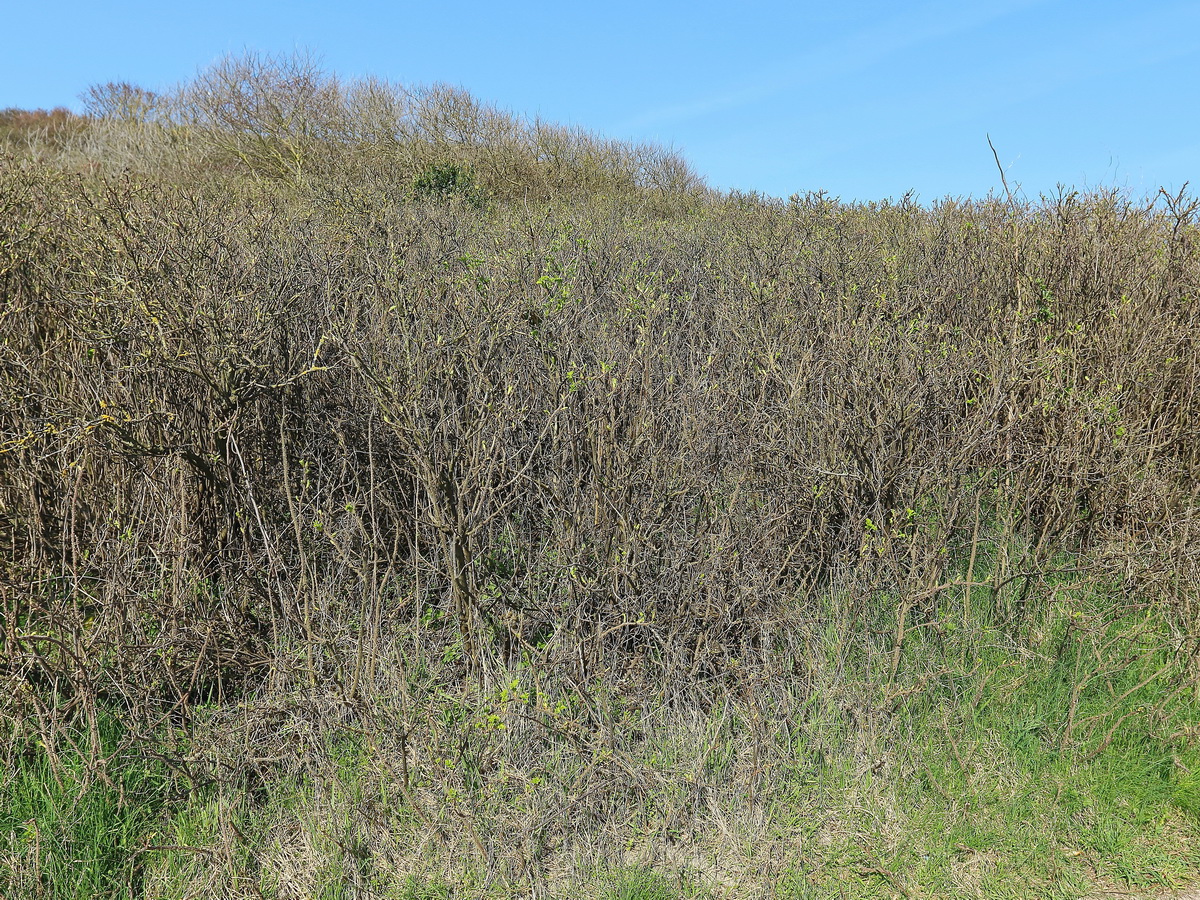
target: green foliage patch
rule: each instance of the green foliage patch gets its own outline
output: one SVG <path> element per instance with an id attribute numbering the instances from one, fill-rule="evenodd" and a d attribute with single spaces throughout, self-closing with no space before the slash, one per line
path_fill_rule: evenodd
<path id="1" fill-rule="evenodd" d="M 90 735 L 76 731 L 56 752 L 58 765 L 53 765 L 43 746 L 31 745 L 16 754 L 0 786 L 0 833 L 4 839 L 0 869 L 0 892 L 7 896 L 62 898 L 141 898 L 148 846 L 156 833 L 160 815 L 168 808 L 169 781 L 160 765 L 131 755 L 123 758 L 117 747 L 125 731 L 112 716 L 101 716 L 95 734 L 104 763 L 98 767 L 94 756 L 75 748 L 88 743 Z"/>

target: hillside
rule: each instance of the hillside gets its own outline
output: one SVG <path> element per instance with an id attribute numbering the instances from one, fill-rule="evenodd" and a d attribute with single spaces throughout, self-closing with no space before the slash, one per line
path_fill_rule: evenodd
<path id="1" fill-rule="evenodd" d="M 1148 888 L 1200 877 L 1200 523 L 1199 203 L 1182 194 L 1139 204 L 1117 192 L 847 205 L 818 192 L 782 199 L 711 191 L 675 152 L 627 145 L 495 110 L 456 89 L 341 81 L 302 58 L 230 59 L 165 95 L 111 83 L 89 91 L 86 113 L 0 113 L 0 616 L 1 894 L 27 897 L 574 897 L 1081 896 L 1099 885 Z"/>

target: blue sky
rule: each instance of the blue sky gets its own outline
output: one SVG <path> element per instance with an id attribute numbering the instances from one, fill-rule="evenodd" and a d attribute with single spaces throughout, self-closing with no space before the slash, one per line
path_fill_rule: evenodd
<path id="1" fill-rule="evenodd" d="M 78 95 L 92 83 L 124 80 L 152 89 L 168 88 L 229 53 L 309 51 L 340 76 L 376 75 L 407 84 L 451 83 L 512 112 L 584 127 L 610 137 L 663 143 L 680 150 L 712 185 L 778 195 L 821 189 L 848 200 L 884 199 L 913 190 L 922 202 L 999 190 L 999 177 L 985 137 L 990 133 L 1010 182 L 1032 199 L 1061 183 L 1078 188 L 1119 187 L 1139 196 L 1200 183 L 1200 2 L 1062 2 L 1031 0 L 896 2 L 624 2 L 561 3 L 253 2 L 105 3 L 7 0 L 5 53 L 0 54 L 0 107 L 79 107 Z"/>

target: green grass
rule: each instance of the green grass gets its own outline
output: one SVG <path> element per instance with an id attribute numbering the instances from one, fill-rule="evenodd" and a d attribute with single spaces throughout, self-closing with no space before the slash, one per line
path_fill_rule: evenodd
<path id="1" fill-rule="evenodd" d="M 1104 618 L 1096 597 L 1076 603 L 1077 613 L 1032 629 L 1041 639 L 1022 642 L 982 625 L 938 637 L 927 629 L 908 644 L 895 683 L 880 676 L 887 665 L 868 647 L 849 648 L 836 631 L 817 631 L 818 672 L 843 671 L 841 683 L 818 684 L 804 702 L 773 701 L 790 723 L 753 764 L 765 776 L 747 781 L 757 706 L 714 709 L 707 718 L 660 719 L 660 731 L 624 748 L 623 766 L 656 786 L 642 796 L 623 846 L 590 845 L 581 857 L 558 856 L 549 895 L 616 900 L 666 900 L 728 896 L 803 900 L 831 897 L 1082 897 L 1097 886 L 1148 891 L 1195 881 L 1200 869 L 1200 755 L 1192 737 L 1200 717 L 1192 690 L 1185 689 L 1166 625 L 1147 615 Z M 0 787 L 0 829 L 6 836 L 0 895 L 57 898 L 183 897 L 206 885 L 218 894 L 238 889 L 276 898 L 301 893 L 330 900 L 362 894 L 397 900 L 448 900 L 468 896 L 502 897 L 524 885 L 490 874 L 459 830 L 470 813 L 484 842 L 490 837 L 486 822 L 510 829 L 535 814 L 540 794 L 574 782 L 581 773 L 547 758 L 536 765 L 542 782 L 528 794 L 498 788 L 514 769 L 472 768 L 470 784 L 447 768 L 442 786 L 426 768 L 414 783 L 426 810 L 460 850 L 446 855 L 415 815 L 374 741 L 353 730 L 328 736 L 323 768 L 304 778 L 280 778 L 254 797 L 231 786 L 166 802 L 167 780 L 157 766 L 133 757 L 113 760 L 110 785 L 88 777 L 83 761 L 66 754 L 64 771 L 52 772 L 45 752 L 30 747 Z M 454 697 L 467 722 L 485 721 L 494 697 Z M 483 756 L 504 731 L 464 726 Z M 677 817 L 698 796 L 713 797 L 727 831 L 711 824 L 705 804 Z M 765 813 L 760 831 L 742 825 L 747 796 Z M 110 717 L 101 726 L 106 750 L 113 754 L 121 731 Z M 424 700 L 434 715 L 449 699 L 431 693 Z M 608 860 L 652 859 L 645 865 L 596 865 Z M 446 799 L 451 782 L 464 794 L 456 803 Z"/>
<path id="2" fill-rule="evenodd" d="M 1065 622 L 1050 630 L 1041 646 L 1018 651 L 993 648 L 956 658 L 958 650 L 928 643 L 910 648 L 905 658 L 923 658 L 922 669 L 943 673 L 927 687 L 908 696 L 876 745 L 882 776 L 861 765 L 825 766 L 806 786 L 837 819 L 836 838 L 809 851 L 813 855 L 781 886 L 780 897 L 815 897 L 843 889 L 851 896 L 891 896 L 901 889 L 937 897 L 1081 896 L 1097 883 L 1143 891 L 1193 881 L 1200 870 L 1199 750 L 1186 735 L 1199 716 L 1190 691 L 1177 691 L 1167 650 L 1147 650 L 1147 621 L 1124 619 L 1085 639 L 1064 634 Z M 1112 655 L 1098 659 L 1093 651 L 1096 643 L 1108 643 Z"/>
<path id="3" fill-rule="evenodd" d="M 65 765 L 56 774 L 44 749 L 33 747 L 22 754 L 0 784 L 0 855 L 0 896 L 65 899 L 142 897 L 144 843 L 155 829 L 157 816 L 164 807 L 165 780 L 158 765 L 140 760 L 117 761 L 107 767 L 108 783 L 89 771 L 77 753 L 61 753 Z M 122 729 L 111 717 L 101 717 L 99 731 L 106 755 L 113 752 Z"/>
<path id="4" fill-rule="evenodd" d="M 666 876 L 648 869 L 634 868 L 610 876 L 610 882 L 602 895 L 603 900 L 676 900 L 678 893 L 676 888 Z"/>

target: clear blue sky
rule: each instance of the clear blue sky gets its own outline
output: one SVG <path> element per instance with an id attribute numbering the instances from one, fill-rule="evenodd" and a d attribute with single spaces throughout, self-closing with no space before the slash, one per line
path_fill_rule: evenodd
<path id="1" fill-rule="evenodd" d="M 5 49 L 0 55 L 0 107 L 79 107 L 78 95 L 91 83 L 125 80 L 154 90 L 170 87 L 228 53 L 310 51 L 340 76 L 377 75 L 407 84 L 445 82 L 462 86 L 480 99 L 517 113 L 580 126 L 615 138 L 656 141 L 679 149 L 713 186 L 785 195 L 820 188 L 848 200 L 883 199 L 914 190 L 922 202 L 999 190 L 999 179 L 985 135 L 990 134 L 1009 176 L 1032 199 L 1062 183 L 1078 187 L 1120 187 L 1138 195 L 1200 183 L 1200 1 L 1060 2 L 1053 0 L 931 0 L 927 2 L 611 2 L 571 3 L 335 2 L 70 2 L 5 0 Z"/>

